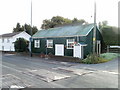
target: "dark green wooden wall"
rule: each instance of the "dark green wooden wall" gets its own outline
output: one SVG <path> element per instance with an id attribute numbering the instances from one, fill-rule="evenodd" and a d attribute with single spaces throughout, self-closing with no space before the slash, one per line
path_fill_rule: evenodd
<path id="1" fill-rule="evenodd" d="M 31 47 L 33 47 L 32 50 L 33 53 L 42 53 L 46 54 L 46 41 L 50 39 L 54 40 L 53 41 L 53 48 L 47 48 L 47 54 L 51 53 L 51 54 L 55 55 L 55 44 L 64 44 L 65 48 L 64 47 L 64 52 L 65 56 L 73 56 L 73 49 L 66 49 L 67 42 L 65 41 L 68 39 L 75 39 L 76 42 L 76 37 L 66 37 L 68 38 L 63 37 L 61 38 L 41 38 L 39 39 L 40 41 L 40 48 L 34 48 L 34 46 Z M 33 40 L 34 43 L 34 40 L 38 40 L 36 39 Z M 33 46 L 33 43 L 32 44 Z"/>
<path id="2" fill-rule="evenodd" d="M 84 48 L 84 57 L 88 56 L 87 55 L 92 53 L 93 51 L 93 28 L 86 38 L 85 44 L 86 42 L 87 46 L 85 47 Z M 103 39 L 101 33 L 98 29 L 97 27 L 96 34 L 96 40 L 100 40 L 101 42 L 101 47 L 103 43 Z"/>
<path id="3" fill-rule="evenodd" d="M 39 54 L 43 53 L 46 54 L 46 42 L 47 40 L 52 39 L 53 41 L 53 48 L 47 48 L 47 54 L 51 53 L 51 54 L 55 55 L 55 44 L 64 44 L 65 48 L 67 44 L 66 40 L 69 39 L 75 39 L 76 43 L 77 41 L 77 37 L 60 37 L 58 38 L 42 38 L 33 39 L 32 46 L 32 52 L 35 53 Z M 91 53 L 92 53 L 93 45 L 93 30 L 91 30 L 91 31 L 87 36 L 83 36 L 79 37 L 79 43 L 81 43 L 81 42 L 86 44 L 88 45 L 84 47 L 84 56 L 86 56 Z M 73 56 L 73 49 L 68 49 L 64 48 L 64 52 L 65 56 Z M 34 44 L 33 46 L 34 42 L 33 44 L 34 40 L 38 40 L 39 39 L 40 41 L 40 48 L 34 48 Z M 97 40 L 101 40 L 101 38 L 102 38 L 100 33 L 98 29 L 97 31 L 96 38 Z"/>

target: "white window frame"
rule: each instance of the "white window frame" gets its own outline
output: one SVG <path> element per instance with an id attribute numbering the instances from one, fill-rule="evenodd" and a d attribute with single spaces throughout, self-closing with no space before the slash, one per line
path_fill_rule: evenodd
<path id="1" fill-rule="evenodd" d="M 70 44 L 74 44 L 72 45 L 74 46 L 75 39 L 67 39 L 67 44 L 67 49 L 73 49 L 75 47 L 69 47 L 68 45 Z M 70 41 L 71 40 L 73 41 Z"/>
<path id="2" fill-rule="evenodd" d="M 40 40 L 34 40 L 34 48 L 40 48 Z"/>
<path id="3" fill-rule="evenodd" d="M 53 40 L 49 39 L 51 40 L 47 40 L 47 48 L 51 48 L 53 48 Z M 50 47 L 49 46 L 49 44 L 52 44 L 52 46 Z"/>

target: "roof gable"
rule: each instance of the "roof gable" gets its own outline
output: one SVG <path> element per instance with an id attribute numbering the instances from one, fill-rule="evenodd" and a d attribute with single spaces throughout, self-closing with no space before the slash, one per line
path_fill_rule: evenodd
<path id="1" fill-rule="evenodd" d="M 75 25 L 71 26 L 73 25 L 69 26 L 66 26 L 62 27 L 52 28 L 48 30 L 40 30 L 31 37 L 36 38 L 42 38 L 57 37 L 64 37 L 79 36 L 86 36 L 91 30 L 94 26 L 94 24 L 89 24 L 85 25 Z"/>
<path id="2" fill-rule="evenodd" d="M 22 32 L 15 32 L 13 33 L 9 33 L 0 35 L 2 37 L 11 37 L 16 35 Z"/>

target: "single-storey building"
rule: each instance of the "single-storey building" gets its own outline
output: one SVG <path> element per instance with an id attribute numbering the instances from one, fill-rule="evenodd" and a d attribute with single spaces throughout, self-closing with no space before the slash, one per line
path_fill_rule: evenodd
<path id="1" fill-rule="evenodd" d="M 1 42 L 0 47 L 0 51 L 15 51 L 14 44 L 14 43 L 17 39 L 18 38 L 23 38 L 29 41 L 29 39 L 31 36 L 27 33 L 24 31 L 22 32 L 20 32 L 8 33 L 0 35 L 0 44 Z"/>
<path id="2" fill-rule="evenodd" d="M 78 25 L 71 25 L 58 27 L 52 28 L 45 30 L 40 30 L 32 36 L 32 52 L 34 53 L 43 54 L 41 53 L 48 54 L 52 54 L 58 56 L 71 56 L 76 57 L 83 58 L 89 54 L 92 53 L 93 47 L 93 34 L 94 24 L 90 24 L 80 25 L 76 24 Z M 101 50 L 102 36 L 97 26 L 96 29 L 96 42 L 97 42 L 96 46 L 96 50 L 99 54 Z"/>

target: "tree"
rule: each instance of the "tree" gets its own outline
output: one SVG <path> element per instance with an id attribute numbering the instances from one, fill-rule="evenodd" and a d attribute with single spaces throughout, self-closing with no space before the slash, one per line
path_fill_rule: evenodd
<path id="1" fill-rule="evenodd" d="M 62 25 L 70 24 L 75 23 L 81 23 L 81 24 L 85 22 L 86 22 L 86 21 L 82 19 L 78 20 L 79 19 L 75 18 L 73 20 L 59 16 L 56 16 L 52 17 L 52 18 L 48 20 L 48 19 L 43 20 L 43 24 L 41 26 L 42 29 L 47 29 L 56 27 Z"/>
<path id="2" fill-rule="evenodd" d="M 99 29 L 101 29 L 103 27 L 108 26 L 108 22 L 106 21 L 101 21 L 103 22 L 99 22 Z"/>
<path id="3" fill-rule="evenodd" d="M 18 38 L 14 43 L 15 51 L 18 52 L 27 52 L 28 50 L 29 41 L 28 41 L 23 38 Z"/>
<path id="4" fill-rule="evenodd" d="M 50 20 L 45 19 L 44 21 L 43 19 L 43 24 L 41 26 L 42 29 L 46 29 L 51 28 L 54 26 L 51 22 Z"/>
<path id="5" fill-rule="evenodd" d="M 81 23 L 82 24 L 87 22 L 83 19 L 77 20 L 79 19 L 75 18 L 72 20 L 72 23 Z"/>
<path id="6" fill-rule="evenodd" d="M 108 24 L 108 22 L 107 21 L 103 21 L 102 24 L 103 26 L 107 26 Z"/>
<path id="7" fill-rule="evenodd" d="M 118 33 L 120 30 L 117 28 L 119 27 L 109 26 L 107 21 L 101 21 L 103 22 L 99 22 L 99 28 L 101 31 L 103 38 L 104 41 L 106 45 L 118 45 L 119 43 L 118 42 L 118 38 L 120 35 L 120 33 Z"/>
<path id="8" fill-rule="evenodd" d="M 22 29 L 20 23 L 17 23 L 16 28 L 13 28 L 14 33 L 15 32 L 17 32 L 20 31 L 18 32 L 22 31 Z"/>
<path id="9" fill-rule="evenodd" d="M 26 31 L 30 36 L 31 34 L 31 26 L 27 24 L 21 26 L 20 23 L 17 23 L 16 27 L 14 29 L 13 27 L 13 32 L 17 32 Z M 36 26 L 33 26 L 32 29 L 32 35 L 36 33 L 38 30 Z"/>
<path id="10" fill-rule="evenodd" d="M 101 28 L 102 32 L 103 39 L 106 45 L 118 45 L 119 43 L 118 42 L 118 38 L 120 34 L 119 32 L 118 34 L 119 29 L 117 27 L 109 26 L 104 26 Z"/>

